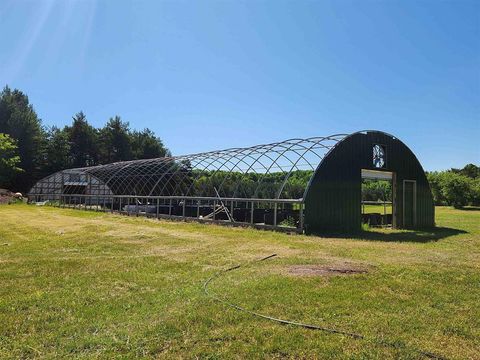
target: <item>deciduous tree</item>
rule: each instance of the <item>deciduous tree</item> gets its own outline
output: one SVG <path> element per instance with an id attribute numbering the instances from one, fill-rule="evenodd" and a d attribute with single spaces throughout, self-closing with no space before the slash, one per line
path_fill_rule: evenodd
<path id="1" fill-rule="evenodd" d="M 22 169 L 18 167 L 21 161 L 17 151 L 18 151 L 16 141 L 6 134 L 0 133 L 0 188 L 9 188 L 13 190 L 17 190 L 12 182 L 16 174 L 22 172 Z"/>
<path id="2" fill-rule="evenodd" d="M 41 175 L 42 171 L 41 167 L 43 156 L 43 147 L 45 135 L 41 125 L 41 122 L 29 101 L 28 97 L 22 92 L 18 90 L 11 90 L 7 85 L 0 94 L 0 132 L 10 135 L 11 138 L 15 139 L 18 147 L 18 154 L 20 157 L 20 167 L 25 171 L 14 174 L 11 180 L 15 188 L 21 191 L 26 191 Z"/>
<path id="3" fill-rule="evenodd" d="M 69 135 L 65 129 L 60 129 L 54 126 L 47 130 L 47 134 L 45 148 L 45 163 L 43 167 L 45 175 L 64 169 L 71 167 L 72 160 L 71 155 L 71 144 L 69 140 Z"/>
<path id="4" fill-rule="evenodd" d="M 133 155 L 134 159 L 148 159 L 161 157 L 166 156 L 171 156 L 170 152 L 165 147 L 163 143 L 150 129 L 147 128 L 142 131 L 133 131 L 131 136 L 132 146 Z"/>

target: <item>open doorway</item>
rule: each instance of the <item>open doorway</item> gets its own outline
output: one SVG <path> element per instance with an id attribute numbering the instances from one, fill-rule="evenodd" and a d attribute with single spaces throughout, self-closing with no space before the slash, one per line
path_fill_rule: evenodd
<path id="1" fill-rule="evenodd" d="M 392 227 L 394 210 L 394 173 L 386 171 L 370 170 L 362 169 L 361 205 L 362 223 L 377 227 Z"/>

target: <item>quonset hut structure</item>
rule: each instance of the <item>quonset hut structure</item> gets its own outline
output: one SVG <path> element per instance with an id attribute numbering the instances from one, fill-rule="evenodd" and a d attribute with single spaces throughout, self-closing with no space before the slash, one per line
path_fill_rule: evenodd
<path id="1" fill-rule="evenodd" d="M 181 156 L 129 161 L 60 171 L 37 182 L 29 193 L 29 200 L 37 202 L 47 201 L 58 206 L 150 216 L 160 218 L 195 219 L 199 221 L 293 230 L 308 233 L 331 231 L 355 231 L 361 229 L 362 219 L 361 209 L 362 205 L 361 188 L 362 179 L 388 179 L 392 185 L 392 204 L 391 225 L 395 228 L 417 228 L 434 226 L 434 207 L 431 191 L 423 169 L 413 152 L 396 137 L 379 131 L 363 131 L 347 135 L 337 135 L 290 140 L 245 148 L 238 148 Z"/>

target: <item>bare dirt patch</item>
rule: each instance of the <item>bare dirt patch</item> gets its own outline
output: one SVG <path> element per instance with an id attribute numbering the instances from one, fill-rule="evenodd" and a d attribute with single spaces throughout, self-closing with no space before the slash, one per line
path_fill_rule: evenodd
<path id="1" fill-rule="evenodd" d="M 360 267 L 356 265 L 350 264 L 342 264 L 340 265 L 296 265 L 290 266 L 287 270 L 289 274 L 296 276 L 333 276 L 346 275 L 363 274 L 368 273 L 368 269 L 364 267 Z"/>

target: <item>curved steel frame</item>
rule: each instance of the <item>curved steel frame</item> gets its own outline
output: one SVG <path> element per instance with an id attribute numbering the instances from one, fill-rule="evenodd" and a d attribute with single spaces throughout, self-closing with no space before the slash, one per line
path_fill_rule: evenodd
<path id="1" fill-rule="evenodd" d="M 312 210 L 312 204 L 330 206 L 327 201 L 321 201 L 308 193 L 318 184 L 314 179 L 315 174 L 319 174 L 322 164 L 327 163 L 330 155 L 341 143 L 359 133 L 380 133 L 395 139 L 392 135 L 376 131 L 361 131 L 348 135 L 339 134 L 331 136 L 289 140 L 244 148 L 234 148 L 173 157 L 128 161 L 90 167 L 63 170 L 38 181 L 29 193 L 29 200 L 39 202 L 46 201 L 55 206 L 79 208 L 87 210 L 106 211 L 149 216 L 188 219 L 254 226 L 281 229 L 288 229 L 300 232 L 304 231 L 305 210 L 309 215 L 318 213 L 317 209 Z M 323 194 L 329 193 L 328 188 Z"/>
<path id="2" fill-rule="evenodd" d="M 128 161 L 68 170 L 69 174 L 73 172 L 88 175 L 102 181 L 109 190 L 108 194 L 138 196 L 166 196 L 199 197 L 203 196 L 233 198 L 266 198 L 279 199 L 290 198 L 286 192 L 289 179 L 296 170 L 307 170 L 313 173 L 327 152 L 347 135 L 337 135 L 289 140 L 245 148 L 234 148 L 173 157 Z M 261 193 L 261 187 L 268 187 L 270 196 Z M 294 198 L 303 198 L 306 189 Z M 245 186 L 247 181 L 256 182 L 249 187 Z"/>
<path id="3" fill-rule="evenodd" d="M 139 215 L 185 219 L 194 218 L 200 221 L 210 221 L 234 224 L 248 224 L 258 227 L 303 231 L 303 202 L 313 175 L 326 154 L 348 135 L 338 134 L 331 136 L 289 140 L 244 148 L 234 148 L 173 157 L 128 161 L 90 167 L 70 169 L 55 173 L 39 181 L 30 191 L 29 198 L 36 201 L 51 200 L 59 206 L 108 211 Z M 296 222 L 295 226 L 278 224 L 288 218 Z"/>

